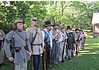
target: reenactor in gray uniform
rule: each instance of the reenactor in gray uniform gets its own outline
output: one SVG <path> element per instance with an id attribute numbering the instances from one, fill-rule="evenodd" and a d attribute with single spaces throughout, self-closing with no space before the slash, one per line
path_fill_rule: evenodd
<path id="1" fill-rule="evenodd" d="M 67 35 L 65 31 L 65 27 L 63 26 L 62 25 L 60 34 L 61 36 L 60 49 L 59 61 L 64 62 L 64 58 L 66 54 L 66 50 L 67 40 Z"/>
<path id="2" fill-rule="evenodd" d="M 60 30 L 58 30 L 58 26 L 60 26 L 56 23 L 54 23 L 53 28 L 50 32 L 51 34 L 53 47 L 52 45 L 53 49 L 52 48 L 52 53 L 51 57 L 52 55 L 51 63 L 55 64 L 53 65 L 56 66 L 54 65 L 59 63 L 57 63 L 57 59 L 59 58 L 59 50 L 61 39 Z"/>
<path id="3" fill-rule="evenodd" d="M 5 32 L 4 34 L 3 30 L 0 29 L 0 68 L 2 66 L 4 58 L 4 51 L 3 44 L 5 37 Z"/>
<path id="4" fill-rule="evenodd" d="M 6 55 L 9 61 L 13 62 L 14 64 L 14 70 L 27 70 L 27 61 L 31 58 L 29 56 L 33 55 L 32 54 L 31 48 L 28 37 L 26 33 L 23 29 L 24 22 L 20 20 L 16 20 L 14 24 L 15 28 L 15 29 L 10 31 L 6 36 L 6 39 L 4 43 L 4 47 Z M 12 44 L 12 48 L 13 52 L 9 51 L 11 50 L 10 47 L 11 43 Z M 12 54 L 13 53 L 15 54 Z"/>
<path id="5" fill-rule="evenodd" d="M 41 29 L 36 27 L 37 23 L 37 18 L 35 17 L 31 19 L 31 26 L 26 29 L 27 35 L 28 33 L 30 43 L 31 43 L 32 50 L 33 54 L 32 52 L 33 56 L 32 59 L 33 59 L 32 63 L 33 63 L 34 70 L 39 70 L 40 60 L 40 54 L 44 53 L 43 52 L 43 47 L 44 43 L 42 34 L 41 33 Z M 33 41 L 33 39 L 34 39 L 34 40 Z"/>

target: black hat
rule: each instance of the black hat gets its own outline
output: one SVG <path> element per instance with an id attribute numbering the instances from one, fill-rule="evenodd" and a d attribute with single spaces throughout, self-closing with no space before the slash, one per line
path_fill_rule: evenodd
<path id="1" fill-rule="evenodd" d="M 62 26 L 61 29 L 65 29 L 65 26 Z"/>
<path id="2" fill-rule="evenodd" d="M 15 24 L 14 22 L 15 26 L 17 23 L 23 23 L 23 24 L 25 23 L 21 20 L 17 20 L 19 19 L 15 20 Z"/>
<path id="3" fill-rule="evenodd" d="M 34 21 L 37 21 L 37 17 L 34 17 L 30 20 Z"/>
<path id="4" fill-rule="evenodd" d="M 56 21 L 52 26 L 59 26 Z"/>
<path id="5" fill-rule="evenodd" d="M 75 31 L 79 31 L 79 29 L 75 29 Z"/>
<path id="6" fill-rule="evenodd" d="M 67 26 L 67 30 L 70 29 L 71 29 L 70 26 Z"/>
<path id="7" fill-rule="evenodd" d="M 45 27 L 52 26 L 50 21 L 45 21 L 44 27 L 45 25 Z"/>

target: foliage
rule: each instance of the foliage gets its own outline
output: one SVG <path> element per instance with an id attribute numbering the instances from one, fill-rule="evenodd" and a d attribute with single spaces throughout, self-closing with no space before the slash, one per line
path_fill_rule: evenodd
<path id="1" fill-rule="evenodd" d="M 4 2 L 0 2 L 0 29 L 3 29 L 6 33 L 10 30 L 11 26 L 17 18 L 18 19 L 22 19 L 26 24 L 25 23 L 24 29 L 25 29 L 30 26 L 30 21 L 32 17 L 37 17 L 38 19 L 38 28 L 39 26 L 42 30 L 43 28 L 44 23 L 46 20 L 50 20 L 53 25 L 54 22 L 58 22 L 60 26 L 65 25 L 65 26 L 69 25 L 74 28 L 87 29 L 92 29 L 92 23 L 91 25 L 93 12 L 97 12 L 99 11 L 98 7 L 99 9 L 99 3 L 98 1 L 94 2 L 96 1 L 87 2 L 73 1 L 2 1 Z"/>

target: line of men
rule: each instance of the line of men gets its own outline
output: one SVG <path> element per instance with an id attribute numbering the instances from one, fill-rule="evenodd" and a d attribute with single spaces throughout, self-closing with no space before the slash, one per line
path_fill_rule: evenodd
<path id="1" fill-rule="evenodd" d="M 27 62 L 30 58 L 31 55 L 32 57 L 31 56 L 32 61 L 32 65 L 31 66 L 32 70 L 39 70 L 40 61 L 41 53 L 42 55 L 43 70 L 48 70 L 50 68 L 50 64 L 54 64 L 52 65 L 55 66 L 59 63 L 56 61 L 60 60 L 58 61 L 64 62 L 65 57 L 66 58 L 70 60 L 76 52 L 77 55 L 80 49 L 84 49 L 84 36 L 83 31 L 78 31 L 80 30 L 76 29 L 76 32 L 71 30 L 70 26 L 67 26 L 67 33 L 65 27 L 66 26 L 62 26 L 60 30 L 58 28 L 59 25 L 56 22 L 52 25 L 50 21 L 45 21 L 44 28 L 42 31 L 41 29 L 36 27 L 37 23 L 37 18 L 35 17 L 33 18 L 31 18 L 31 23 L 30 27 L 27 28 L 25 32 L 23 29 L 24 23 L 22 20 L 16 20 L 13 26 L 13 29 L 5 36 L 4 32 L 1 29 L 0 34 L 0 41 L 4 40 L 5 38 L 4 45 L 4 49 L 7 57 L 9 61 L 14 63 L 14 67 L 13 70 L 27 70 Z M 0 55 L 0 60 L 1 60 L 3 56 Z M 79 47 L 79 43 L 81 43 L 81 47 Z M 52 29 L 51 30 L 51 25 L 54 28 Z M 12 50 L 11 48 L 12 45 Z M 1 53 L 1 48 L 0 51 Z M 2 33 L 2 37 L 1 35 Z"/>

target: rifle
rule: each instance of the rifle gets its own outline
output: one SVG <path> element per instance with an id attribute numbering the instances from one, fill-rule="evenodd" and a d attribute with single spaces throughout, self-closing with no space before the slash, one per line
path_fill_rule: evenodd
<path id="1" fill-rule="evenodd" d="M 56 40 L 52 40 L 56 43 L 54 54 L 53 61 L 53 65 L 55 68 L 55 51 L 56 53 L 56 59 L 57 57 L 57 43 L 56 42 L 58 41 Z"/>
<path id="2" fill-rule="evenodd" d="M 33 55 L 31 56 L 32 58 L 31 57 L 32 60 L 32 70 L 34 70 L 33 61 Z"/>
<path id="3" fill-rule="evenodd" d="M 14 55 L 15 53 L 14 52 L 14 48 L 15 40 L 15 36 L 13 34 L 12 41 L 12 56 L 14 60 Z M 13 70 L 15 70 L 15 68 L 14 61 L 13 62 Z"/>
<path id="4" fill-rule="evenodd" d="M 34 70 L 34 66 L 33 66 L 33 53 L 31 57 L 31 61 L 32 61 L 31 67 L 32 66 L 32 70 Z M 32 47 L 32 44 L 33 42 L 31 42 L 31 49 L 32 49 L 32 52 L 33 52 L 33 47 Z M 33 36 L 33 33 L 32 33 L 32 36 Z M 34 41 L 32 40 L 32 41 Z M 32 39 L 33 39 L 33 38 Z"/>
<path id="5" fill-rule="evenodd" d="M 78 55 L 78 46 L 77 48 L 78 44 L 77 42 L 76 45 L 76 55 Z"/>
<path id="6" fill-rule="evenodd" d="M 62 54 L 62 64 L 64 61 L 64 54 L 65 44 L 66 40 L 64 40 L 64 44 Z"/>
<path id="7" fill-rule="evenodd" d="M 71 54 L 72 58 L 74 56 L 73 52 L 74 48 L 74 45 L 73 45 Z"/>
<path id="8" fill-rule="evenodd" d="M 43 57 L 44 66 L 44 70 L 46 70 L 46 46 L 45 44 L 44 49 L 45 49 Z"/>
<path id="9" fill-rule="evenodd" d="M 66 56 L 68 56 L 68 44 L 67 42 L 66 49 Z"/>

